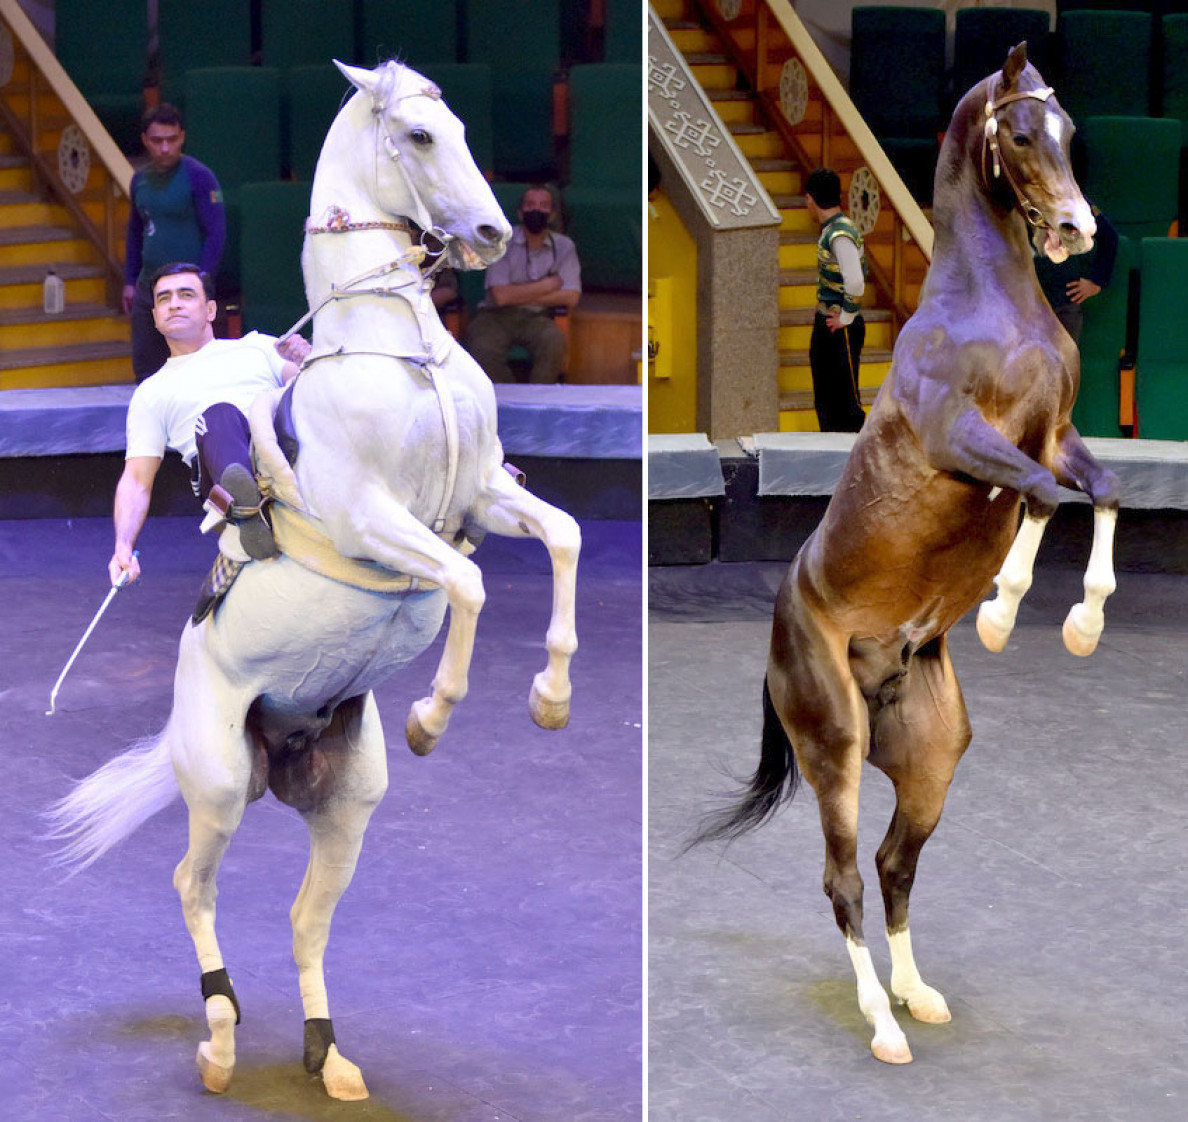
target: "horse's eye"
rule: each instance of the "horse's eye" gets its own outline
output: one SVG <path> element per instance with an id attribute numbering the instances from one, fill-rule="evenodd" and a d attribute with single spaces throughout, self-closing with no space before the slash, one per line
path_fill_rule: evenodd
<path id="1" fill-rule="evenodd" d="M 432 143 L 432 137 L 428 132 L 422 129 L 413 129 L 410 135 L 415 144 L 422 146 L 426 146 Z"/>
<path id="2" fill-rule="evenodd" d="M 1012 138 L 1014 145 L 1021 148 L 1029 147 L 1031 143 L 1030 139 L 1028 136 L 1020 134 L 1014 134 Z"/>

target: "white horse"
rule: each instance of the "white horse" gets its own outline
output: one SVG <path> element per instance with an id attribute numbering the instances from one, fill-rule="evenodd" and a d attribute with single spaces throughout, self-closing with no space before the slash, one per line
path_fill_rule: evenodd
<path id="1" fill-rule="evenodd" d="M 418 231 L 433 231 L 455 256 L 489 263 L 503 253 L 511 230 L 465 146 L 462 126 L 427 79 L 391 61 L 372 71 L 339 67 L 357 89 L 330 128 L 315 176 L 302 265 L 313 319 L 313 351 L 293 390 L 292 412 L 300 446 L 296 468 L 300 505 L 343 558 L 363 559 L 360 579 L 324 576 L 289 555 L 247 564 L 214 614 L 182 631 L 171 715 L 161 735 L 111 761 L 81 783 L 50 812 L 71 863 L 83 868 L 181 793 L 189 809 L 189 847 L 173 878 L 199 960 L 210 1038 L 198 1046 L 198 1066 L 207 1089 L 223 1092 L 233 1076 L 238 1009 L 214 930 L 216 872 L 247 805 L 268 787 L 305 817 L 312 841 L 309 865 L 291 914 L 305 1028 L 305 1064 L 339 1100 L 367 1097 L 361 1073 L 336 1047 L 322 969 L 332 912 L 353 874 L 368 819 L 387 787 L 385 741 L 371 687 L 434 640 L 449 604 L 450 626 L 430 695 L 413 705 L 406 725 L 410 747 L 430 751 L 466 690 L 476 622 L 485 597 L 480 571 L 458 548 L 485 532 L 542 539 L 552 559 L 555 592 L 547 636 L 548 664 L 534 679 L 529 706 L 538 725 L 561 728 L 568 720 L 579 531 L 574 519 L 529 494 L 503 469 L 492 384 L 440 324 L 418 264 Z"/>

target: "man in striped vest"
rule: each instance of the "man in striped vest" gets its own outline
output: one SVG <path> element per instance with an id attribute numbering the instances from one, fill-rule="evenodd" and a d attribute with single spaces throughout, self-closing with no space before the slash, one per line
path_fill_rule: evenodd
<path id="1" fill-rule="evenodd" d="M 859 401 L 858 378 L 860 357 L 866 330 L 860 310 L 866 266 L 861 233 L 842 211 L 839 176 L 828 167 L 812 171 L 805 183 L 806 204 L 810 215 L 821 227 L 817 248 L 818 277 L 817 308 L 810 345 L 810 358 L 815 406 L 821 431 L 858 431 L 866 418 Z"/>

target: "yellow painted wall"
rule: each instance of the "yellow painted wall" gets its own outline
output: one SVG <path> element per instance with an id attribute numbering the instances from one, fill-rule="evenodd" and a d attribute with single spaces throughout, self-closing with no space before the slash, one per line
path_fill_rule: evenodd
<path id="1" fill-rule="evenodd" d="M 696 322 L 697 286 L 697 245 L 661 189 L 650 195 L 648 243 L 648 431 L 655 433 L 696 432 L 697 369 Z"/>

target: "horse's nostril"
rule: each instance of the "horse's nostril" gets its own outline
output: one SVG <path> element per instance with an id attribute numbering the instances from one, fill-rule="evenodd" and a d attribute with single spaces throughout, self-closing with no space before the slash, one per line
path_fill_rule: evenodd
<path id="1" fill-rule="evenodd" d="M 478 228 L 478 233 L 485 243 L 492 244 L 498 242 L 500 235 L 498 229 L 490 225 L 483 225 Z"/>
<path id="2" fill-rule="evenodd" d="M 1060 224 L 1060 229 L 1067 234 L 1074 236 L 1080 232 L 1078 227 L 1074 223 L 1068 222 L 1064 222 Z"/>

